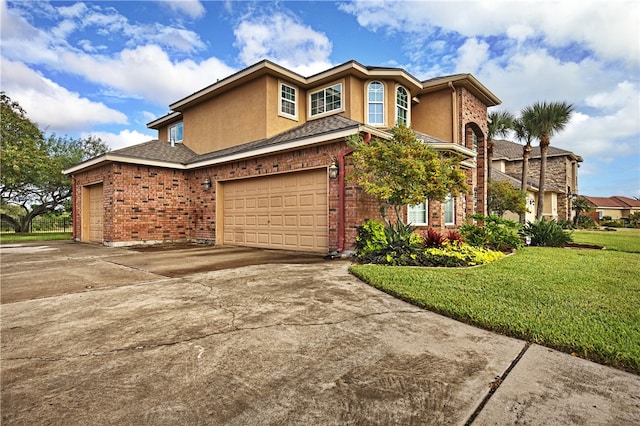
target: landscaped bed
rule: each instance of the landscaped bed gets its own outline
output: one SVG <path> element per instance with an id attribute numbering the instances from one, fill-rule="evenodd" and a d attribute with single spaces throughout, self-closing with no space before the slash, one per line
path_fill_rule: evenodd
<path id="1" fill-rule="evenodd" d="M 640 373 L 640 267 L 640 234 L 619 233 L 620 242 L 613 236 L 614 232 L 606 233 L 608 240 L 604 241 L 576 231 L 574 241 L 614 247 L 606 250 L 571 250 L 563 248 L 531 247 L 522 248 L 515 254 L 493 263 L 474 268 L 431 268 L 386 266 L 370 264 L 351 266 L 351 272 L 367 283 L 404 300 L 456 319 L 491 330 L 557 349 L 618 368 Z"/>

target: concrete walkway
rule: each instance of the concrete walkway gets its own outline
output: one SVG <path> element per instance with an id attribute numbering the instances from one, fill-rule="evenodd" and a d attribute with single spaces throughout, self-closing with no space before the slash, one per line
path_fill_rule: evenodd
<path id="1" fill-rule="evenodd" d="M 385 424 L 601 424 L 624 425 L 640 424 L 640 377 L 517 340 L 475 328 L 406 304 L 368 286 L 347 273 L 348 261 L 325 261 L 318 257 L 271 251 L 193 246 L 138 249 L 110 248 L 65 242 L 1 246 L 1 392 L 2 424 L 154 424 L 247 424 Z"/>

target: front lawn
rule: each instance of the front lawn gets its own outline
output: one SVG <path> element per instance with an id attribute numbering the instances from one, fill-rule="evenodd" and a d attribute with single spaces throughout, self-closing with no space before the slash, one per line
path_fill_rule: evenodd
<path id="1" fill-rule="evenodd" d="M 590 230 L 575 230 L 572 235 L 575 243 L 592 244 L 603 246 L 610 250 L 622 251 L 632 253 L 640 253 L 640 229 L 619 228 L 614 231 Z"/>
<path id="2" fill-rule="evenodd" d="M 59 240 L 71 240 L 72 232 L 41 232 L 39 233 L 4 233 L 0 234 L 0 243 L 3 244 L 38 241 Z"/>
<path id="3" fill-rule="evenodd" d="M 435 268 L 395 267 L 375 265 L 354 265 L 350 269 L 353 274 L 373 286 L 404 300 L 458 320 L 511 336 L 554 348 L 618 368 L 640 373 L 640 254 L 618 251 L 528 247 L 500 261 L 474 268 Z M 613 244 L 596 240 L 592 243 L 626 248 L 627 243 Z M 636 246 L 631 242 L 631 252 Z M 583 242 L 581 236 L 575 241 Z"/>

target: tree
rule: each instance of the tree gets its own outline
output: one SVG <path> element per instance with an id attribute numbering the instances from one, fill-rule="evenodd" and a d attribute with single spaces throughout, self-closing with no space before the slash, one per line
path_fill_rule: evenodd
<path id="1" fill-rule="evenodd" d="M 531 152 L 531 144 L 534 137 L 533 135 L 532 110 L 530 107 L 526 107 L 521 112 L 520 117 L 514 120 L 512 124 L 516 139 L 526 142 L 523 146 L 523 158 L 521 178 L 521 190 L 526 193 L 528 184 L 529 168 L 529 160 Z M 520 222 L 525 224 L 526 216 L 526 212 L 520 214 Z"/>
<path id="2" fill-rule="evenodd" d="M 594 210 L 591 204 L 586 198 L 578 197 L 573 203 L 573 209 L 576 213 L 576 214 L 573 220 L 575 226 L 578 224 L 580 214 L 583 212 L 588 212 Z"/>
<path id="3" fill-rule="evenodd" d="M 506 181 L 493 181 L 489 182 L 488 191 L 488 210 L 501 217 L 502 217 L 507 210 L 517 214 L 522 215 L 526 214 L 527 210 L 526 201 L 526 192 L 515 188 L 510 182 L 505 180 Z"/>
<path id="4" fill-rule="evenodd" d="M 512 114 L 506 111 L 497 111 L 495 112 L 491 112 L 488 116 L 487 148 L 487 178 L 489 182 L 491 179 L 491 175 L 494 141 L 495 137 L 499 136 L 506 137 L 506 136 L 511 128 L 514 118 Z"/>
<path id="5" fill-rule="evenodd" d="M 547 156 L 551 138 L 555 134 L 563 129 L 568 123 L 574 110 L 573 105 L 562 102 L 538 102 L 531 106 L 531 121 L 534 136 L 540 140 L 541 162 L 540 162 L 539 195 L 536 216 L 537 220 L 541 220 L 543 215 L 544 207 L 545 183 Z"/>
<path id="6" fill-rule="evenodd" d="M 349 180 L 361 186 L 365 192 L 373 196 L 381 202 L 381 211 L 385 211 L 388 206 L 394 207 L 397 222 L 402 223 L 402 208 L 406 205 L 414 205 L 424 202 L 426 198 L 442 201 L 450 194 L 467 193 L 465 173 L 459 168 L 459 158 L 441 155 L 427 144 L 419 140 L 410 128 L 402 126 L 391 129 L 393 136 L 390 141 L 374 137 L 369 143 L 364 143 L 359 135 L 349 139 L 348 144 L 355 149 L 351 158 L 355 169 L 349 174 Z M 392 224 L 387 220 L 388 226 Z"/>
<path id="7" fill-rule="evenodd" d="M 2 116 L 0 150 L 0 156 L 2 163 L 2 176 L 0 182 L 0 218 L 13 227 L 16 232 L 28 232 L 32 220 L 36 217 L 60 208 L 71 195 L 71 181 L 61 173 L 66 168 L 107 151 L 108 147 L 98 138 L 91 137 L 78 139 L 59 137 L 53 134 L 46 138 L 33 122 L 28 119 L 25 112 L 18 104 L 2 93 Z"/>

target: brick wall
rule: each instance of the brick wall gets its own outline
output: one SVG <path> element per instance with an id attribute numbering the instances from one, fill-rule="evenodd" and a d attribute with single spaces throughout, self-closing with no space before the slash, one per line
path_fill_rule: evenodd
<path id="1" fill-rule="evenodd" d="M 75 175 L 76 189 L 74 200 L 75 225 L 80 226 L 82 215 L 82 186 L 102 181 L 104 185 L 104 241 L 108 244 L 190 240 L 216 242 L 216 182 L 223 182 L 239 178 L 266 176 L 279 173 L 328 167 L 333 158 L 337 158 L 347 148 L 344 141 L 328 144 L 188 171 L 175 170 L 166 168 L 115 163 Z M 344 196 L 345 212 L 345 251 L 354 249 L 358 226 L 368 219 L 381 219 L 380 209 L 376 200 L 363 192 L 361 188 L 346 181 Z M 340 205 L 338 179 L 328 181 L 328 222 L 329 250 L 338 249 L 339 236 L 338 215 Z M 431 226 L 444 228 L 442 221 L 443 213 L 441 204 L 434 201 L 430 203 Z M 468 197 L 457 197 L 456 222 L 460 225 L 464 220 L 464 210 Z M 207 189 L 202 185 L 206 178 L 211 182 L 211 187 Z M 352 168 L 347 158 L 346 174 Z M 387 214 L 394 221 L 394 213 L 391 209 Z M 406 219 L 406 208 L 402 214 Z"/>

